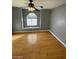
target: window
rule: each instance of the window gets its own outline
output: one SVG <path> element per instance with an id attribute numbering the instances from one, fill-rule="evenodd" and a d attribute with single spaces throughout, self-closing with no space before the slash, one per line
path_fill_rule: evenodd
<path id="1" fill-rule="evenodd" d="M 28 10 L 24 9 L 22 9 L 22 28 L 25 29 L 32 29 L 41 28 L 41 17 L 40 14 L 41 16 L 40 12 L 41 14 L 40 10 L 38 13 L 38 11 L 28 12 Z"/>
<path id="2" fill-rule="evenodd" d="M 37 15 L 33 13 L 29 13 L 27 16 L 26 21 L 27 19 L 27 26 L 37 26 Z"/>

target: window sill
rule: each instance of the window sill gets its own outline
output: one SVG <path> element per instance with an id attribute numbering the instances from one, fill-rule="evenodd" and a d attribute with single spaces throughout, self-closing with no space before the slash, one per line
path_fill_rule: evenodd
<path id="1" fill-rule="evenodd" d="M 42 27 L 25 27 L 22 29 L 35 29 L 40 28 Z"/>

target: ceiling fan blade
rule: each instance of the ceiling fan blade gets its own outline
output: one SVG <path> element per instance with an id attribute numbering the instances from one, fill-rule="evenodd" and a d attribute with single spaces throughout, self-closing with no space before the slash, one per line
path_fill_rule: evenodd
<path id="1" fill-rule="evenodd" d="M 34 7 L 36 11 L 40 11 L 40 10 Z"/>
<path id="2" fill-rule="evenodd" d="M 43 8 L 43 6 L 38 6 L 41 8 Z"/>
<path id="3" fill-rule="evenodd" d="M 40 6 L 36 6 L 35 8 L 39 10 L 42 10 L 44 8 Z"/>

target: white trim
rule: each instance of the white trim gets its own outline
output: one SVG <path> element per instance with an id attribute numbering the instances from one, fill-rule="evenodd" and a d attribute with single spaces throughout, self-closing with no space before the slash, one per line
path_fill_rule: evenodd
<path id="1" fill-rule="evenodd" d="M 21 10 L 21 19 L 22 23 L 21 21 L 22 25 L 22 29 L 24 29 L 23 18 L 22 7 Z"/>
<path id="2" fill-rule="evenodd" d="M 63 44 L 64 48 L 65 47 L 67 46 L 55 35 L 52 31 L 48 30 L 58 41 L 62 44 Z"/>
<path id="3" fill-rule="evenodd" d="M 22 29 L 36 29 L 41 27 L 25 27 Z"/>
<path id="4" fill-rule="evenodd" d="M 22 10 L 24 8 L 21 8 L 21 17 L 22 25 L 22 29 L 30 29 L 34 28 L 32 29 L 37 28 L 41 28 L 41 9 L 40 12 L 40 26 L 38 27 L 29 27 L 31 28 L 27 27 L 24 27 L 23 19 L 23 15 Z"/>
<path id="5" fill-rule="evenodd" d="M 49 31 L 47 30 L 35 30 L 31 31 L 15 31 L 12 33 L 21 32 L 38 32 L 41 31 L 39 32 L 44 31 Z"/>

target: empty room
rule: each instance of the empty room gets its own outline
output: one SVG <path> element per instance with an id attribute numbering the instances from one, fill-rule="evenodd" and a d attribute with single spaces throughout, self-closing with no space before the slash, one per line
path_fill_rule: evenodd
<path id="1" fill-rule="evenodd" d="M 66 59 L 66 0 L 12 0 L 12 59 Z"/>

